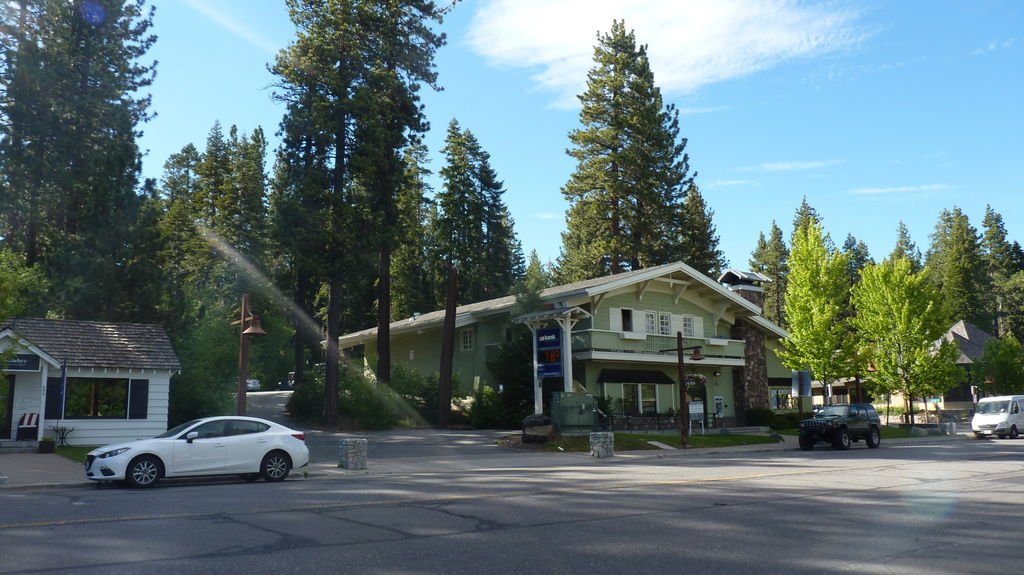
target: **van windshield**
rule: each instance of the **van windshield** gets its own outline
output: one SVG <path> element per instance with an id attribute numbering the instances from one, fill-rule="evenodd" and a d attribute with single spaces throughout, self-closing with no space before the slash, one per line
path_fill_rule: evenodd
<path id="1" fill-rule="evenodd" d="M 1004 413 L 1008 411 L 1009 401 L 993 401 L 991 402 L 982 402 L 978 404 L 976 413 L 981 414 L 985 414 Z"/>

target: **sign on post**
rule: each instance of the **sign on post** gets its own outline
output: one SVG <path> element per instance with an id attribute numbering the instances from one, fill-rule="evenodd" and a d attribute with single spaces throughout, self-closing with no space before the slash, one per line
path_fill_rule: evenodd
<path id="1" fill-rule="evenodd" d="M 558 377 L 563 375 L 561 340 L 562 332 L 560 328 L 545 328 L 536 330 L 537 344 L 537 378 Z"/>
<path id="2" fill-rule="evenodd" d="M 3 370 L 10 372 L 40 372 L 40 365 L 39 356 L 32 354 L 17 354 L 7 361 Z"/>

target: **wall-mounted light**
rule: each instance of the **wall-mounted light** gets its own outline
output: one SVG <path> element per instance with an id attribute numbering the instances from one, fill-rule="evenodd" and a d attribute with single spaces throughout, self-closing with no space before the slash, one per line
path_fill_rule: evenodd
<path id="1" fill-rule="evenodd" d="M 722 376 L 721 375 L 721 371 L 719 370 L 715 370 L 714 375 L 716 377 Z"/>

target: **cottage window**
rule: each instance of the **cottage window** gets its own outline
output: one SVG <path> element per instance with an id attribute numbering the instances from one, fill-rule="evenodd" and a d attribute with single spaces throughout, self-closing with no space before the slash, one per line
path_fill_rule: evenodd
<path id="1" fill-rule="evenodd" d="M 128 400 L 128 379 L 76 378 L 68 378 L 65 404 L 64 417 L 69 419 L 92 418 L 127 418 Z"/>
<path id="2" fill-rule="evenodd" d="M 460 334 L 460 351 L 472 351 L 474 348 L 474 333 L 471 327 L 468 329 L 463 329 Z"/>
<path id="3" fill-rule="evenodd" d="M 644 311 L 645 323 L 645 333 L 652 334 L 658 333 L 658 316 L 656 312 L 650 311 Z"/>
<path id="4" fill-rule="evenodd" d="M 681 319 L 682 330 L 681 330 L 684 337 L 694 337 L 695 330 L 694 327 L 694 317 L 685 315 Z"/>
<path id="5" fill-rule="evenodd" d="M 658 317 L 659 321 L 658 332 L 661 335 L 672 335 L 671 330 L 671 313 L 660 312 Z"/>

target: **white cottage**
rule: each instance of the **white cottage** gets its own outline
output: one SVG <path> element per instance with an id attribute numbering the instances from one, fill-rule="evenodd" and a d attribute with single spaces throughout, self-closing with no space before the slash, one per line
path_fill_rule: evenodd
<path id="1" fill-rule="evenodd" d="M 0 378 L 0 442 L 18 440 L 38 441 L 44 437 L 57 437 L 62 434 L 70 445 L 96 445 L 155 436 L 167 429 L 170 377 L 180 370 L 180 364 L 164 328 L 155 325 L 19 318 L 0 323 L 0 352 L 4 352 L 3 374 Z"/>

